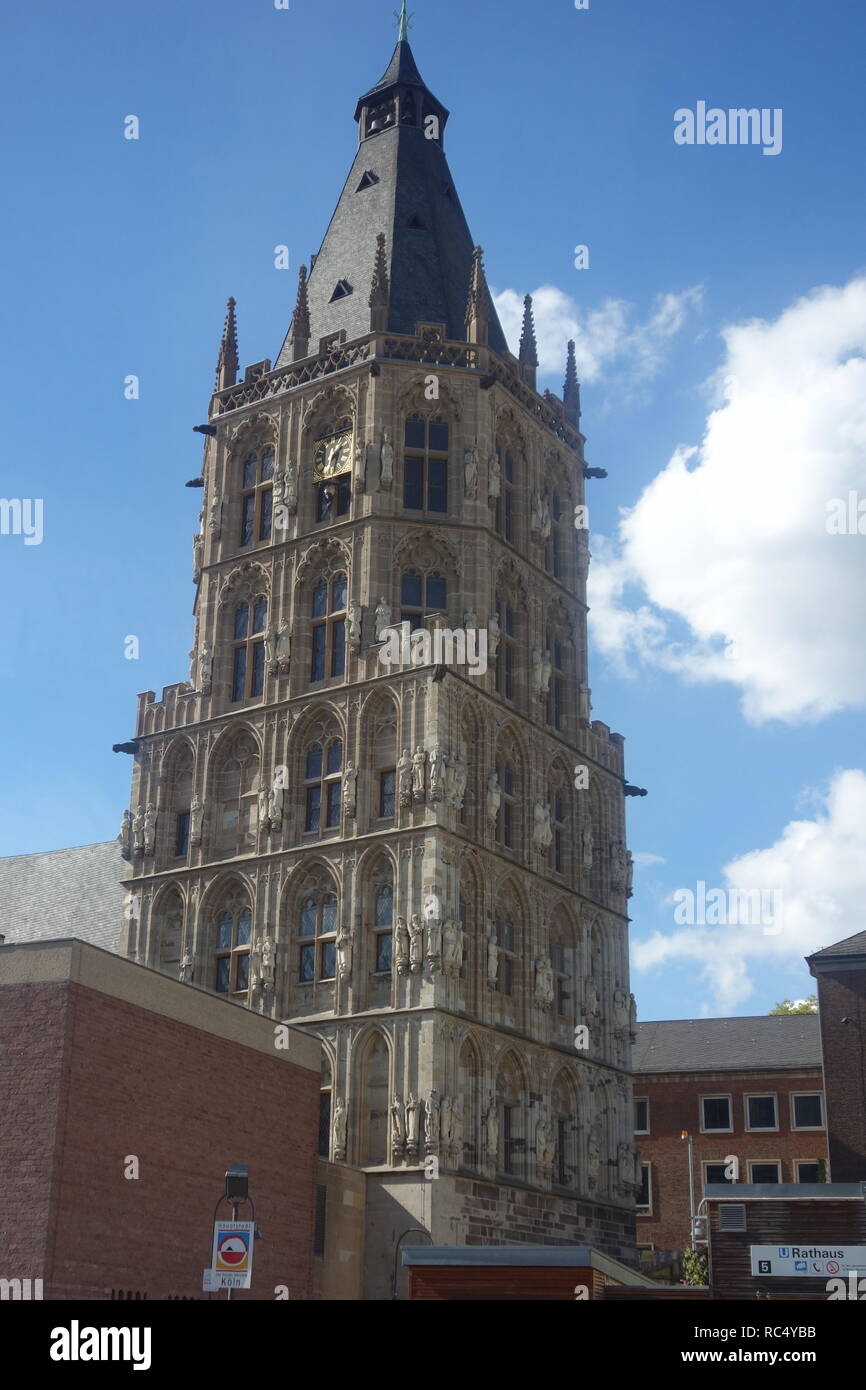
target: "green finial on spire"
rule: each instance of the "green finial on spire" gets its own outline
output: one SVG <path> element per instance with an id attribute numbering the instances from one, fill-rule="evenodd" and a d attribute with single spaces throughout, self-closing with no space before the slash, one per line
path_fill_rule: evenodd
<path id="1" fill-rule="evenodd" d="M 399 24 L 398 35 L 398 41 L 404 41 L 408 40 L 408 32 L 410 25 L 410 17 L 407 11 L 406 4 L 406 0 L 402 0 L 402 8 L 400 14 L 395 16 L 398 20 Z"/>

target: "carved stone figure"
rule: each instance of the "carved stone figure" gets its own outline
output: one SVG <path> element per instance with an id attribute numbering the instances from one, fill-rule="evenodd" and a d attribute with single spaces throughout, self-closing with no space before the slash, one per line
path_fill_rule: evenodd
<path id="1" fill-rule="evenodd" d="M 283 502 L 289 514 L 294 515 L 297 511 L 297 482 L 296 471 L 293 462 L 289 461 L 286 466 Z"/>
<path id="2" fill-rule="evenodd" d="M 610 854 L 610 879 L 612 889 L 616 892 L 624 894 L 627 886 L 627 863 L 625 846 L 621 840 L 617 840 L 611 843 Z"/>
<path id="3" fill-rule="evenodd" d="M 190 843 L 192 847 L 196 847 L 200 846 L 202 838 L 204 811 L 203 803 L 195 799 L 192 803 L 190 813 Z"/>
<path id="4" fill-rule="evenodd" d="M 262 785 L 259 790 L 258 795 L 258 823 L 260 829 L 265 830 L 269 829 L 270 819 L 269 811 L 270 799 L 270 792 L 266 785 Z"/>
<path id="5" fill-rule="evenodd" d="M 380 596 L 375 615 L 375 629 L 377 642 L 385 640 L 385 633 L 391 626 L 392 609 L 390 604 L 384 596 Z"/>
<path id="6" fill-rule="evenodd" d="M 259 939 L 256 946 L 258 961 L 259 978 L 263 988 L 267 990 L 272 990 L 274 986 L 276 969 L 276 942 L 270 937 L 266 936 Z"/>
<path id="7" fill-rule="evenodd" d="M 583 871 L 587 873 L 592 870 L 593 862 L 593 833 L 591 825 L 588 821 L 583 824 L 581 831 L 581 859 Z"/>
<path id="8" fill-rule="evenodd" d="M 476 610 L 466 610 L 463 615 L 463 625 L 466 632 L 477 630 L 478 624 L 478 616 Z"/>
<path id="9" fill-rule="evenodd" d="M 404 1107 L 401 1097 L 395 1093 L 390 1107 L 391 1127 L 391 1145 L 395 1156 L 399 1156 L 405 1146 L 406 1136 L 405 1126 Z"/>
<path id="10" fill-rule="evenodd" d="M 145 856 L 149 856 L 153 855 L 155 848 L 155 841 L 157 817 L 157 811 L 154 803 L 149 803 L 146 809 L 144 819 L 144 850 Z"/>
<path id="11" fill-rule="evenodd" d="M 354 598 L 349 600 L 345 622 L 346 639 L 348 643 L 356 646 L 360 644 L 362 628 L 362 610 L 360 605 Z"/>
<path id="12" fill-rule="evenodd" d="M 488 933 L 487 950 L 487 976 L 488 986 L 495 990 L 498 980 L 500 949 L 496 941 L 494 932 L 491 928 Z"/>
<path id="13" fill-rule="evenodd" d="M 366 484 L 366 472 L 367 450 L 366 443 L 358 437 L 355 446 L 353 472 L 353 487 L 356 492 L 363 492 Z"/>
<path id="14" fill-rule="evenodd" d="M 449 804 L 458 812 L 462 810 L 464 801 L 468 777 L 468 767 L 464 760 L 458 758 L 450 764 L 450 784 L 448 798 Z"/>
<path id="15" fill-rule="evenodd" d="M 453 1097 L 446 1096 L 441 1099 L 440 1112 L 440 1134 L 442 1145 L 446 1150 L 450 1148 L 453 1136 Z"/>
<path id="16" fill-rule="evenodd" d="M 533 846 L 536 851 L 543 853 L 549 849 L 553 840 L 553 832 L 550 806 L 541 802 L 535 802 L 533 812 L 534 819 L 533 836 Z"/>
<path id="17" fill-rule="evenodd" d="M 537 1121 L 535 1139 L 537 1165 L 543 1170 L 548 1170 L 552 1168 L 555 1160 L 555 1143 L 553 1126 L 548 1117 L 544 1115 Z"/>
<path id="18" fill-rule="evenodd" d="M 265 662 L 269 669 L 273 670 L 275 666 L 276 644 L 276 632 L 273 627 L 269 627 L 264 634 L 264 650 Z"/>
<path id="19" fill-rule="evenodd" d="M 442 929 L 441 922 L 438 918 L 428 918 L 426 924 L 426 956 L 432 974 L 441 970 L 442 958 Z M 411 920 L 420 929 L 420 919 L 416 913 Z"/>
<path id="20" fill-rule="evenodd" d="M 545 650 L 542 654 L 541 667 L 541 688 L 540 692 L 542 696 L 546 696 L 549 692 L 552 673 L 552 665 L 551 654 L 549 650 Z"/>
<path id="21" fill-rule="evenodd" d="M 347 815 L 354 816 L 356 812 L 358 772 L 353 762 L 349 759 L 343 775 L 343 806 Z"/>
<path id="22" fill-rule="evenodd" d="M 353 941 L 351 929 L 345 922 L 341 922 L 336 939 L 337 971 L 341 978 L 347 977 L 351 974 L 352 966 L 352 951 Z"/>
<path id="23" fill-rule="evenodd" d="M 407 1149 L 410 1153 L 417 1151 L 419 1140 L 419 1127 L 421 1106 L 418 1097 L 411 1091 L 405 1106 L 406 1122 L 406 1141 Z"/>
<path id="24" fill-rule="evenodd" d="M 280 830 L 282 826 L 285 793 L 283 787 L 275 786 L 270 789 L 268 800 L 268 817 L 272 831 Z"/>
<path id="25" fill-rule="evenodd" d="M 443 789 L 445 762 L 444 755 L 440 748 L 436 747 L 429 753 L 429 790 L 431 802 L 436 802 L 441 800 L 443 796 Z"/>
<path id="26" fill-rule="evenodd" d="M 630 1029 L 630 1009 L 629 998 L 617 981 L 617 987 L 614 992 L 613 1003 L 614 1025 L 618 1034 L 623 1035 Z"/>
<path id="27" fill-rule="evenodd" d="M 497 613 L 492 613 L 488 620 L 488 655 L 491 661 L 496 659 L 501 639 L 500 619 Z"/>
<path id="28" fill-rule="evenodd" d="M 637 1040 L 637 1027 L 638 1017 L 636 1001 L 634 994 L 630 992 L 629 999 L 629 1024 L 630 1038 L 633 1045 Z"/>
<path id="29" fill-rule="evenodd" d="M 550 956 L 543 952 L 535 961 L 535 1000 L 544 1009 L 551 1007 L 554 999 L 554 974 Z"/>
<path id="30" fill-rule="evenodd" d="M 499 498 L 501 494 L 501 465 L 498 451 L 493 450 L 490 455 L 488 469 L 488 496 L 490 500 L 495 500 Z"/>
<path id="31" fill-rule="evenodd" d="M 409 963 L 411 973 L 416 974 L 421 973 L 423 962 L 423 926 L 419 915 L 413 914 L 408 930 L 409 936 Z"/>
<path id="32" fill-rule="evenodd" d="M 487 819 L 491 825 L 495 825 L 500 811 L 502 796 L 497 770 L 494 770 L 488 775 L 486 801 Z"/>
<path id="33" fill-rule="evenodd" d="M 459 1162 L 462 1158 L 463 1150 L 463 1129 L 464 1099 L 461 1094 L 453 1098 L 452 1109 L 452 1132 L 451 1141 Z"/>
<path id="34" fill-rule="evenodd" d="M 464 451 L 464 491 L 467 499 L 473 499 L 477 497 L 478 483 L 478 453 L 477 442 L 473 441 Z"/>
<path id="35" fill-rule="evenodd" d="M 423 802 L 425 795 L 425 772 L 427 756 L 423 746 L 419 744 L 412 758 L 413 768 L 413 798 L 415 802 Z"/>
<path id="36" fill-rule="evenodd" d="M 597 1020 L 601 1012 L 601 997 L 594 977 L 590 976 L 586 983 L 584 993 L 584 1006 L 586 1017 L 591 1021 Z"/>
<path id="37" fill-rule="evenodd" d="M 383 489 L 387 490 L 391 488 L 393 481 L 394 459 L 394 449 L 390 439 L 390 431 L 384 428 L 380 452 L 380 484 Z"/>
<path id="38" fill-rule="evenodd" d="M 626 858 L 626 869 L 625 873 L 626 885 L 626 897 L 630 899 L 633 895 L 633 883 L 634 861 L 632 853 L 627 851 Z"/>
<path id="39" fill-rule="evenodd" d="M 394 961 L 398 974 L 402 976 L 407 974 L 409 966 L 409 932 L 404 917 L 398 917 L 394 943 Z"/>
<path id="40" fill-rule="evenodd" d="M 551 534 L 552 524 L 551 504 L 549 496 L 546 492 L 541 499 L 541 518 L 540 533 L 543 540 L 548 540 Z"/>
<path id="41" fill-rule="evenodd" d="M 139 810 L 136 814 L 133 820 L 133 852 L 135 856 L 141 856 L 144 852 L 145 817 L 143 811 Z"/>
<path id="42" fill-rule="evenodd" d="M 199 686 L 202 692 L 206 693 L 210 691 L 212 679 L 213 654 L 209 644 L 205 643 L 200 652 L 198 665 L 199 669 Z"/>
<path id="43" fill-rule="evenodd" d="M 579 719 L 583 724 L 589 724 L 591 717 L 591 692 L 589 686 L 584 682 L 579 683 L 578 699 Z"/>
<path id="44" fill-rule="evenodd" d="M 464 934 L 459 922 L 450 919 L 445 925 L 443 933 L 443 966 L 445 973 L 454 976 L 458 975 L 463 965 L 464 943 Z"/>
<path id="45" fill-rule="evenodd" d="M 192 955 L 187 952 L 182 957 L 178 973 L 178 980 L 183 983 L 191 983 L 193 978 L 194 963 Z"/>
<path id="46" fill-rule="evenodd" d="M 537 534 L 541 534 L 543 523 L 543 502 L 542 495 L 538 492 L 533 492 L 531 500 L 530 526 L 532 531 Z"/>
<path id="47" fill-rule="evenodd" d="M 221 533 L 222 515 L 223 506 L 221 496 L 219 492 L 215 490 L 210 503 L 209 514 L 209 528 L 215 540 L 218 539 Z"/>
<path id="48" fill-rule="evenodd" d="M 338 1097 L 335 1104 L 333 1123 L 333 1141 L 334 1159 L 339 1160 L 345 1159 L 347 1140 L 347 1115 L 345 1099 Z"/>
<path id="49" fill-rule="evenodd" d="M 491 1092 L 486 1113 L 484 1119 L 484 1129 L 487 1154 L 489 1160 L 497 1161 L 499 1148 L 499 1120 L 497 1100 L 495 1094 Z"/>
<path id="50" fill-rule="evenodd" d="M 198 582 L 200 577 L 203 560 L 204 538 L 200 533 L 194 536 L 193 541 L 193 576 L 194 582 Z"/>
<path id="51" fill-rule="evenodd" d="M 537 698 L 541 696 L 543 689 L 543 661 L 541 649 L 536 647 L 532 649 L 531 660 L 532 666 L 531 681 L 532 695 Z"/>
<path id="52" fill-rule="evenodd" d="M 423 908 L 424 916 L 427 923 L 434 921 L 441 922 L 442 914 L 441 901 L 437 892 L 431 892 L 426 897 L 424 901 Z"/>
<path id="53" fill-rule="evenodd" d="M 439 1096 L 437 1091 L 433 1088 L 425 1101 L 424 1107 L 425 1115 L 425 1152 L 429 1154 L 438 1153 L 439 1146 L 440 1118 L 441 1113 Z"/>
<path id="54" fill-rule="evenodd" d="M 123 813 L 122 822 L 118 839 L 120 843 L 122 857 L 126 860 L 130 860 L 132 855 L 133 833 L 133 819 L 130 811 L 127 808 Z"/>
<path id="55" fill-rule="evenodd" d="M 397 779 L 400 805 L 405 807 L 412 805 L 412 777 L 413 761 L 408 749 L 404 748 L 397 764 Z"/>
<path id="56" fill-rule="evenodd" d="M 287 674 L 290 668 L 291 642 L 288 623 L 285 619 L 280 625 L 276 635 L 275 650 L 275 661 L 278 673 L 283 675 Z"/>

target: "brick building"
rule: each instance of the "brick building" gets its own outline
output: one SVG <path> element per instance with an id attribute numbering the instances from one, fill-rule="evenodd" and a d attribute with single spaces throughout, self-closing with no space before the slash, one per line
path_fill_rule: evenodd
<path id="1" fill-rule="evenodd" d="M 680 1136 L 685 1129 L 691 1137 L 696 1208 L 708 1183 L 726 1182 L 725 1169 L 732 1156 L 738 1160 L 740 1182 L 756 1184 L 813 1183 L 827 1179 L 827 1140 L 818 1015 L 772 1016 L 639 1023 L 634 1055 L 635 1142 L 640 1151 L 642 1184 L 637 1207 L 638 1243 L 652 1255 L 644 1264 L 666 1264 L 690 1243 L 689 1143 Z"/>
<path id="2" fill-rule="evenodd" d="M 829 1126 L 829 1155 L 833 1179 L 839 1183 L 866 1180 L 866 934 L 865 930 L 807 957 L 807 963 L 817 983 Z"/>
<path id="3" fill-rule="evenodd" d="M 320 1047 L 316 1039 L 290 1028 L 287 1049 L 277 1049 L 273 1022 L 76 940 L 0 946 L 0 1171 L 3 1175 L 0 1279 L 42 1280 L 45 1299 L 202 1298 L 202 1269 L 210 1263 L 212 1220 L 228 1166 L 246 1162 L 262 1239 L 256 1242 L 252 1289 L 238 1298 L 273 1299 L 277 1286 L 286 1286 L 292 1299 L 307 1299 L 313 1294 L 315 1147 L 319 1103 Z"/>

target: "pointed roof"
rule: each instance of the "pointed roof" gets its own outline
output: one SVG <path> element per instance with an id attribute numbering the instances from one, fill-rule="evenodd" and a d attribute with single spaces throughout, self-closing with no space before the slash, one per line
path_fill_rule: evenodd
<path id="1" fill-rule="evenodd" d="M 563 402 L 566 412 L 566 418 L 578 429 L 581 414 L 580 389 L 576 366 L 575 345 L 574 340 L 569 340 L 568 347 L 566 374 L 563 392 Z"/>
<path id="2" fill-rule="evenodd" d="M 524 315 L 519 350 L 519 360 L 521 365 L 536 369 L 539 364 L 536 335 L 534 323 L 532 295 L 526 294 L 524 301 Z"/>
<path id="3" fill-rule="evenodd" d="M 235 384 L 239 367 L 237 332 L 235 313 L 236 301 L 231 296 L 227 303 L 227 310 L 216 370 L 217 390 Z"/>
<path id="4" fill-rule="evenodd" d="M 308 279 L 311 354 L 318 353 L 320 341 L 343 330 L 348 341 L 370 333 L 369 288 L 385 272 L 389 289 L 385 331 L 414 336 L 418 322 L 443 324 L 448 339 L 465 342 L 466 297 L 472 271 L 474 243 L 443 150 L 442 137 L 449 113 L 423 82 L 407 39 L 400 38 L 383 78 L 358 101 L 355 116 L 361 127 L 357 154 Z M 488 345 L 496 352 L 508 353 L 508 346 L 492 301 L 489 305 Z M 284 366 L 293 360 L 288 336 L 275 365 Z M 378 235 L 385 235 L 385 261 L 377 264 Z M 438 138 L 428 138 L 430 116 L 438 120 Z"/>

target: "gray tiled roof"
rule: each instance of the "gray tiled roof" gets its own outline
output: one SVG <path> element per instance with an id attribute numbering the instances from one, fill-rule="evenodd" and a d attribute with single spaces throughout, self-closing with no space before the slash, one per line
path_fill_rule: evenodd
<path id="1" fill-rule="evenodd" d="M 0 933 L 8 944 L 73 937 L 114 952 L 118 951 L 124 896 L 120 880 L 129 875 L 129 866 L 121 857 L 117 840 L 43 853 L 0 858 Z"/>
<path id="2" fill-rule="evenodd" d="M 853 956 L 866 956 L 866 931 L 862 931 L 825 948 L 813 954 L 807 958 L 808 961 L 827 960 L 838 957 Z"/>
<path id="3" fill-rule="evenodd" d="M 362 141 L 308 281 L 311 330 L 310 352 L 317 352 L 320 338 L 345 330 L 349 341 L 370 333 L 370 293 L 378 233 L 384 233 L 390 289 L 388 330 L 412 336 L 418 322 L 445 324 L 447 339 L 465 340 L 465 316 L 470 286 L 474 245 L 440 141 L 426 138 L 423 126 L 398 123 Z M 427 89 L 419 75 L 408 42 L 399 43 L 388 71 L 372 91 L 384 93 L 405 85 L 427 93 L 431 107 L 441 113 L 443 131 L 448 114 Z M 509 350 L 491 299 L 489 345 L 500 354 Z M 339 281 L 347 281 L 352 294 L 330 302 Z M 276 365 L 280 367 L 292 360 L 287 338 Z M 377 180 L 359 192 L 359 185 L 368 170 Z"/>
<path id="4" fill-rule="evenodd" d="M 680 1020 L 639 1023 L 637 1041 L 633 1050 L 633 1071 L 642 1073 L 685 1072 L 724 1070 L 792 1069 L 821 1066 L 820 1024 L 818 1014 L 802 1014 Z"/>

